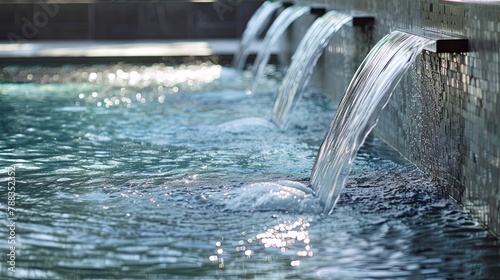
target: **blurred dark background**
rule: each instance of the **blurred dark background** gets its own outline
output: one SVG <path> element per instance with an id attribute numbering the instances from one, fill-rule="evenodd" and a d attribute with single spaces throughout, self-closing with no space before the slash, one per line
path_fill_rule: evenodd
<path id="1" fill-rule="evenodd" d="M 146 39 L 188 39 L 211 38 L 239 38 L 252 14 L 262 4 L 263 0 L 226 0 L 216 1 L 200 0 L 196 1 L 180 0 L 105 1 L 101 0 L 63 0 L 41 1 L 13 0 L 15 1 L 0 0 L 0 41 L 18 42 L 36 40 L 123 40 Z"/>

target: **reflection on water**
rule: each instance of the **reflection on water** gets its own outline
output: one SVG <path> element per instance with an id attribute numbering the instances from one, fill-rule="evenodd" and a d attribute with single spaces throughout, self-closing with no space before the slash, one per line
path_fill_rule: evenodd
<path id="1" fill-rule="evenodd" d="M 37 279 L 232 279 L 242 278 L 273 279 L 295 278 L 306 279 L 494 279 L 500 270 L 499 242 L 438 190 L 434 184 L 377 138 L 368 139 L 359 152 L 344 193 L 332 215 L 321 215 L 322 207 L 306 186 L 317 150 L 336 108 L 318 94 L 308 92 L 290 120 L 290 129 L 284 133 L 268 122 L 277 86 L 275 81 L 267 81 L 269 92 L 250 96 L 244 94 L 242 78 L 230 74 L 189 92 L 189 85 L 163 85 L 164 92 L 158 90 L 158 81 L 138 86 L 116 86 L 109 81 L 94 82 L 83 79 L 64 83 L 42 80 L 45 75 L 65 80 L 64 73 L 95 72 L 97 76 L 120 69 L 133 69 L 133 65 L 112 65 L 86 68 L 16 69 L 11 67 L 1 72 L 20 83 L 0 84 L 0 131 L 1 185 L 6 186 L 8 166 L 15 165 L 17 185 L 16 274 L 9 274 L 7 260 L 2 258 L 0 278 Z M 0 249 L 5 257 L 7 250 L 6 211 L 0 212 Z M 98 106 L 97 103 L 115 97 L 130 98 L 132 106 Z M 0 207 L 6 210 L 8 194 L 0 192 Z M 154 71 L 146 67 L 137 73 Z M 32 69 L 33 73 L 30 81 L 25 80 Z M 191 84 L 205 83 L 193 78 Z M 176 86 L 179 92 L 169 93 Z"/>

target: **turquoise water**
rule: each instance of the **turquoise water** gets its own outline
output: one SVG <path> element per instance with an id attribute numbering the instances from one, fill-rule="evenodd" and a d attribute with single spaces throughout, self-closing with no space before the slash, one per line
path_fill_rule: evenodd
<path id="1" fill-rule="evenodd" d="M 148 66 L 117 64 L 104 66 L 26 67 L 7 67 L 2 69 L 0 91 L 0 140 L 2 169 L 0 195 L 0 247 L 2 258 L 0 276 L 5 279 L 371 279 L 494 279 L 500 272 L 500 249 L 499 242 L 442 193 L 435 184 L 376 137 L 371 136 L 358 153 L 344 192 L 331 216 L 322 214 L 323 207 L 307 186 L 316 154 L 336 108 L 316 91 L 308 90 L 290 118 L 288 131 L 280 131 L 269 121 L 281 74 L 268 68 L 275 77 L 261 82 L 262 92 L 248 96 L 243 92 L 249 78 L 217 65 L 199 64 L 172 66 L 159 64 Z M 16 273 L 8 272 L 8 231 L 7 200 L 8 167 L 16 168 Z"/>

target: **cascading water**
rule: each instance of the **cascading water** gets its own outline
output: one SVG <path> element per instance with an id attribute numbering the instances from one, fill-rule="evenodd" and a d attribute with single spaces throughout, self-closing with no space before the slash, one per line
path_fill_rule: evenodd
<path id="1" fill-rule="evenodd" d="M 16 181 L 15 229 L 8 229 L 12 219 L 5 211 L 0 214 L 0 243 L 16 237 L 15 252 L 3 245 L 1 254 L 16 256 L 15 273 L 7 260 L 0 261 L 0 279 L 143 279 L 148 277 L 154 279 L 420 279 L 497 279 L 500 268 L 499 242 L 461 208 L 439 192 L 439 187 L 376 136 L 367 140 L 358 153 L 345 192 L 331 217 L 322 216 L 323 207 L 307 184 L 312 162 L 336 106 L 319 92 L 305 91 L 303 100 L 294 109 L 294 126 L 283 132 L 263 117 L 274 99 L 272 94 L 245 95 L 241 72 L 205 62 L 176 65 L 169 64 L 135 65 L 120 63 L 106 65 L 20 66 L 12 65 L 0 67 L 0 162 L 4 163 L 1 186 Z M 0 190 L 0 208 L 7 209 L 10 195 Z M 278 91 L 279 81 L 263 77 L 269 90 Z M 16 174 L 7 174 L 9 166 Z"/>
<path id="2" fill-rule="evenodd" d="M 344 186 L 345 181 L 352 167 L 354 157 L 367 136 L 376 124 L 380 113 L 387 103 L 396 85 L 418 55 L 429 44 L 435 41 L 398 31 L 394 31 L 378 42 L 362 63 L 355 74 L 340 104 L 326 136 L 317 155 L 310 182 L 317 196 L 324 204 L 324 211 L 331 213 Z"/>
<path id="3" fill-rule="evenodd" d="M 271 19 L 271 17 L 276 10 L 282 5 L 280 1 L 275 2 L 267 1 L 266 0 L 252 16 L 248 23 L 246 28 L 242 36 L 237 53 L 235 55 L 232 62 L 233 68 L 238 70 L 242 70 L 248 57 L 249 51 L 250 46 L 256 41 L 258 37 L 263 31 Z"/>
<path id="4" fill-rule="evenodd" d="M 272 121 L 282 128 L 285 126 L 288 114 L 296 102 L 300 99 L 300 95 L 303 91 L 311 76 L 314 68 L 331 38 L 342 26 L 352 20 L 351 16 L 346 15 L 333 11 L 331 11 L 318 18 L 308 30 L 304 37 L 301 41 L 292 59 L 292 62 L 279 89 L 278 96 L 274 104 Z"/>
<path id="5" fill-rule="evenodd" d="M 264 39 L 263 45 L 259 51 L 253 66 L 253 79 L 246 91 L 247 94 L 254 92 L 268 62 L 270 58 L 271 54 L 271 49 L 277 42 L 285 31 L 294 21 L 310 11 L 310 7 L 298 4 L 287 8 L 278 16 L 269 29 Z"/>

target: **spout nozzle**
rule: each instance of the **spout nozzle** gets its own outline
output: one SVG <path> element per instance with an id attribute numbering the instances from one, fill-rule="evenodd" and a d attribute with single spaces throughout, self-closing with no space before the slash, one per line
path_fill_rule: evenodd
<path id="1" fill-rule="evenodd" d="M 293 6 L 294 4 L 294 2 L 292 1 L 282 1 L 282 6 L 283 8 L 287 8 Z"/>
<path id="2" fill-rule="evenodd" d="M 318 7 L 311 7 L 310 9 L 310 13 L 319 17 L 324 15 L 325 13 L 326 15 L 327 10 L 326 8 Z"/>
<path id="3" fill-rule="evenodd" d="M 375 21 L 375 17 L 371 16 L 353 16 L 352 22 L 352 26 L 361 27 L 363 27 L 369 25 L 373 25 Z"/>
<path id="4" fill-rule="evenodd" d="M 426 38 L 431 39 L 435 43 L 427 45 L 424 49 L 431 52 L 436 53 L 451 53 L 470 52 L 469 44 L 469 40 L 467 38 L 451 36 L 445 34 L 439 33 L 433 31 L 421 30 L 398 30 L 412 35 Z"/>
<path id="5" fill-rule="evenodd" d="M 435 53 L 452 53 L 469 52 L 469 46 L 468 39 L 458 38 L 456 39 L 450 40 L 448 39 L 438 40 L 437 39 L 435 43 L 428 46 L 424 49 Z"/>

